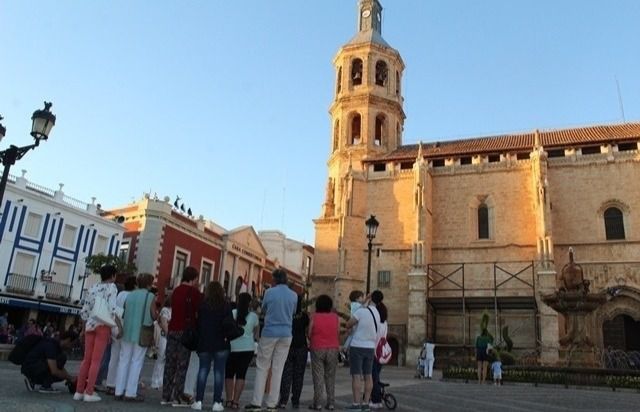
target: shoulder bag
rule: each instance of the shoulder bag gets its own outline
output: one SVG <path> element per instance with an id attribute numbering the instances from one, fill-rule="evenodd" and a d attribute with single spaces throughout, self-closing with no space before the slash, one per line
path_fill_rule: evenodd
<path id="1" fill-rule="evenodd" d="M 147 292 L 144 303 L 141 320 L 141 326 L 139 340 L 138 344 L 142 347 L 147 347 L 147 348 L 152 346 L 154 341 L 154 326 L 153 324 L 149 326 L 144 325 L 145 313 L 147 310 L 147 303 L 150 292 Z"/>
<path id="2" fill-rule="evenodd" d="M 180 340 L 183 346 L 190 351 L 193 351 L 197 349 L 198 341 L 198 334 L 196 329 L 196 325 L 194 325 L 192 311 L 192 300 L 191 296 L 193 291 L 190 289 L 186 302 L 186 313 L 185 328 L 182 335 Z"/>
<path id="3" fill-rule="evenodd" d="M 102 293 L 96 294 L 90 314 L 90 318 L 91 318 L 98 322 L 107 326 L 112 327 L 116 326 L 116 324 L 112 314 L 109 308 L 109 304 L 107 300 L 104 296 L 104 290 Z"/>
<path id="4" fill-rule="evenodd" d="M 244 335 L 244 328 L 238 324 L 236 318 L 235 320 L 231 311 L 227 316 L 223 319 L 222 326 L 223 333 L 227 341 L 229 342 L 238 338 Z"/>
<path id="5" fill-rule="evenodd" d="M 375 349 L 374 356 L 377 362 L 382 365 L 387 364 L 391 359 L 393 354 L 392 349 L 387 340 L 385 336 L 377 336 L 377 340 Z M 372 310 L 368 307 L 367 307 L 373 318 L 376 331 L 376 335 L 378 335 L 378 328 L 376 319 L 374 314 Z"/>

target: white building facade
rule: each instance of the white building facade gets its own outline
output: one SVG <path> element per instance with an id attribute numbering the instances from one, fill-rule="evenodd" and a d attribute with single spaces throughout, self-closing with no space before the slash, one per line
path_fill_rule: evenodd
<path id="1" fill-rule="evenodd" d="M 313 269 L 314 249 L 313 247 L 302 242 L 293 239 L 287 238 L 284 233 L 276 230 L 263 230 L 258 233 L 261 241 L 268 254 L 269 258 L 275 261 L 281 266 L 286 268 L 299 275 L 306 284 Z"/>
<path id="2" fill-rule="evenodd" d="M 21 177 L 10 176 L 0 210 L 0 312 L 9 314 L 9 322 L 18 327 L 29 319 L 37 319 L 39 323 L 51 322 L 63 328 L 78 313 L 83 292 L 98 281 L 97 276 L 90 276 L 86 268 L 85 257 L 96 254 L 117 254 L 125 228 L 116 222 L 100 217 L 98 205 L 83 203 L 64 194 L 62 183 L 57 191 L 27 181 L 24 170 Z"/>

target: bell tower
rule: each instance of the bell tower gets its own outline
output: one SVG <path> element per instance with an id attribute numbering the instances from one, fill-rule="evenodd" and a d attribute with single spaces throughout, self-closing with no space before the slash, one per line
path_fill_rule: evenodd
<path id="1" fill-rule="evenodd" d="M 361 267 L 360 257 L 348 256 L 344 244 L 346 238 L 360 239 L 367 211 L 366 175 L 362 161 L 390 153 L 402 145 L 402 134 L 405 117 L 402 93 L 402 78 L 405 65 L 398 51 L 391 47 L 382 37 L 383 9 L 379 0 L 358 0 L 356 31 L 354 37 L 340 48 L 333 61 L 335 69 L 334 97 L 329 110 L 331 122 L 330 155 L 327 163 L 328 173 L 325 197 L 320 218 L 315 220 L 316 232 L 316 254 L 313 293 L 330 293 L 335 288 L 336 299 L 339 294 L 339 280 L 349 282 L 356 268 Z M 326 288 L 317 284 L 325 281 Z"/>
<path id="2" fill-rule="evenodd" d="M 351 170 L 355 173 L 362 172 L 362 160 L 391 152 L 402 145 L 402 134 L 405 117 L 403 109 L 402 82 L 404 63 L 399 53 L 382 38 L 382 7 L 379 0 L 359 0 L 358 4 L 357 31 L 356 35 L 340 49 L 333 61 L 336 75 L 335 82 L 334 98 L 329 111 L 332 125 L 331 144 L 331 151 L 328 163 L 330 179 L 335 187 L 340 188 L 335 184 Z M 332 195 L 333 199 L 340 199 L 341 194 L 336 192 Z"/>

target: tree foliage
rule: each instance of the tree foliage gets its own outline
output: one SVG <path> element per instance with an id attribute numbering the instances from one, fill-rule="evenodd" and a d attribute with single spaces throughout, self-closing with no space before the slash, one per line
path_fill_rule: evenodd
<path id="1" fill-rule="evenodd" d="M 106 265 L 112 265 L 116 267 L 118 273 L 122 273 L 131 274 L 135 273 L 137 269 L 135 264 L 127 262 L 119 256 L 114 255 L 96 254 L 97 255 L 92 255 L 85 258 L 86 265 L 89 270 L 94 273 L 99 273 L 100 268 Z"/>

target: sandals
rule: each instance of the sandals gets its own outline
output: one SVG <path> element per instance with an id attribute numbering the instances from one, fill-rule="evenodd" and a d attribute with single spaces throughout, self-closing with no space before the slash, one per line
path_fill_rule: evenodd
<path id="1" fill-rule="evenodd" d="M 238 402 L 230 401 L 225 401 L 224 406 L 226 408 L 228 408 L 234 410 L 238 410 L 239 408 L 239 404 Z"/>

